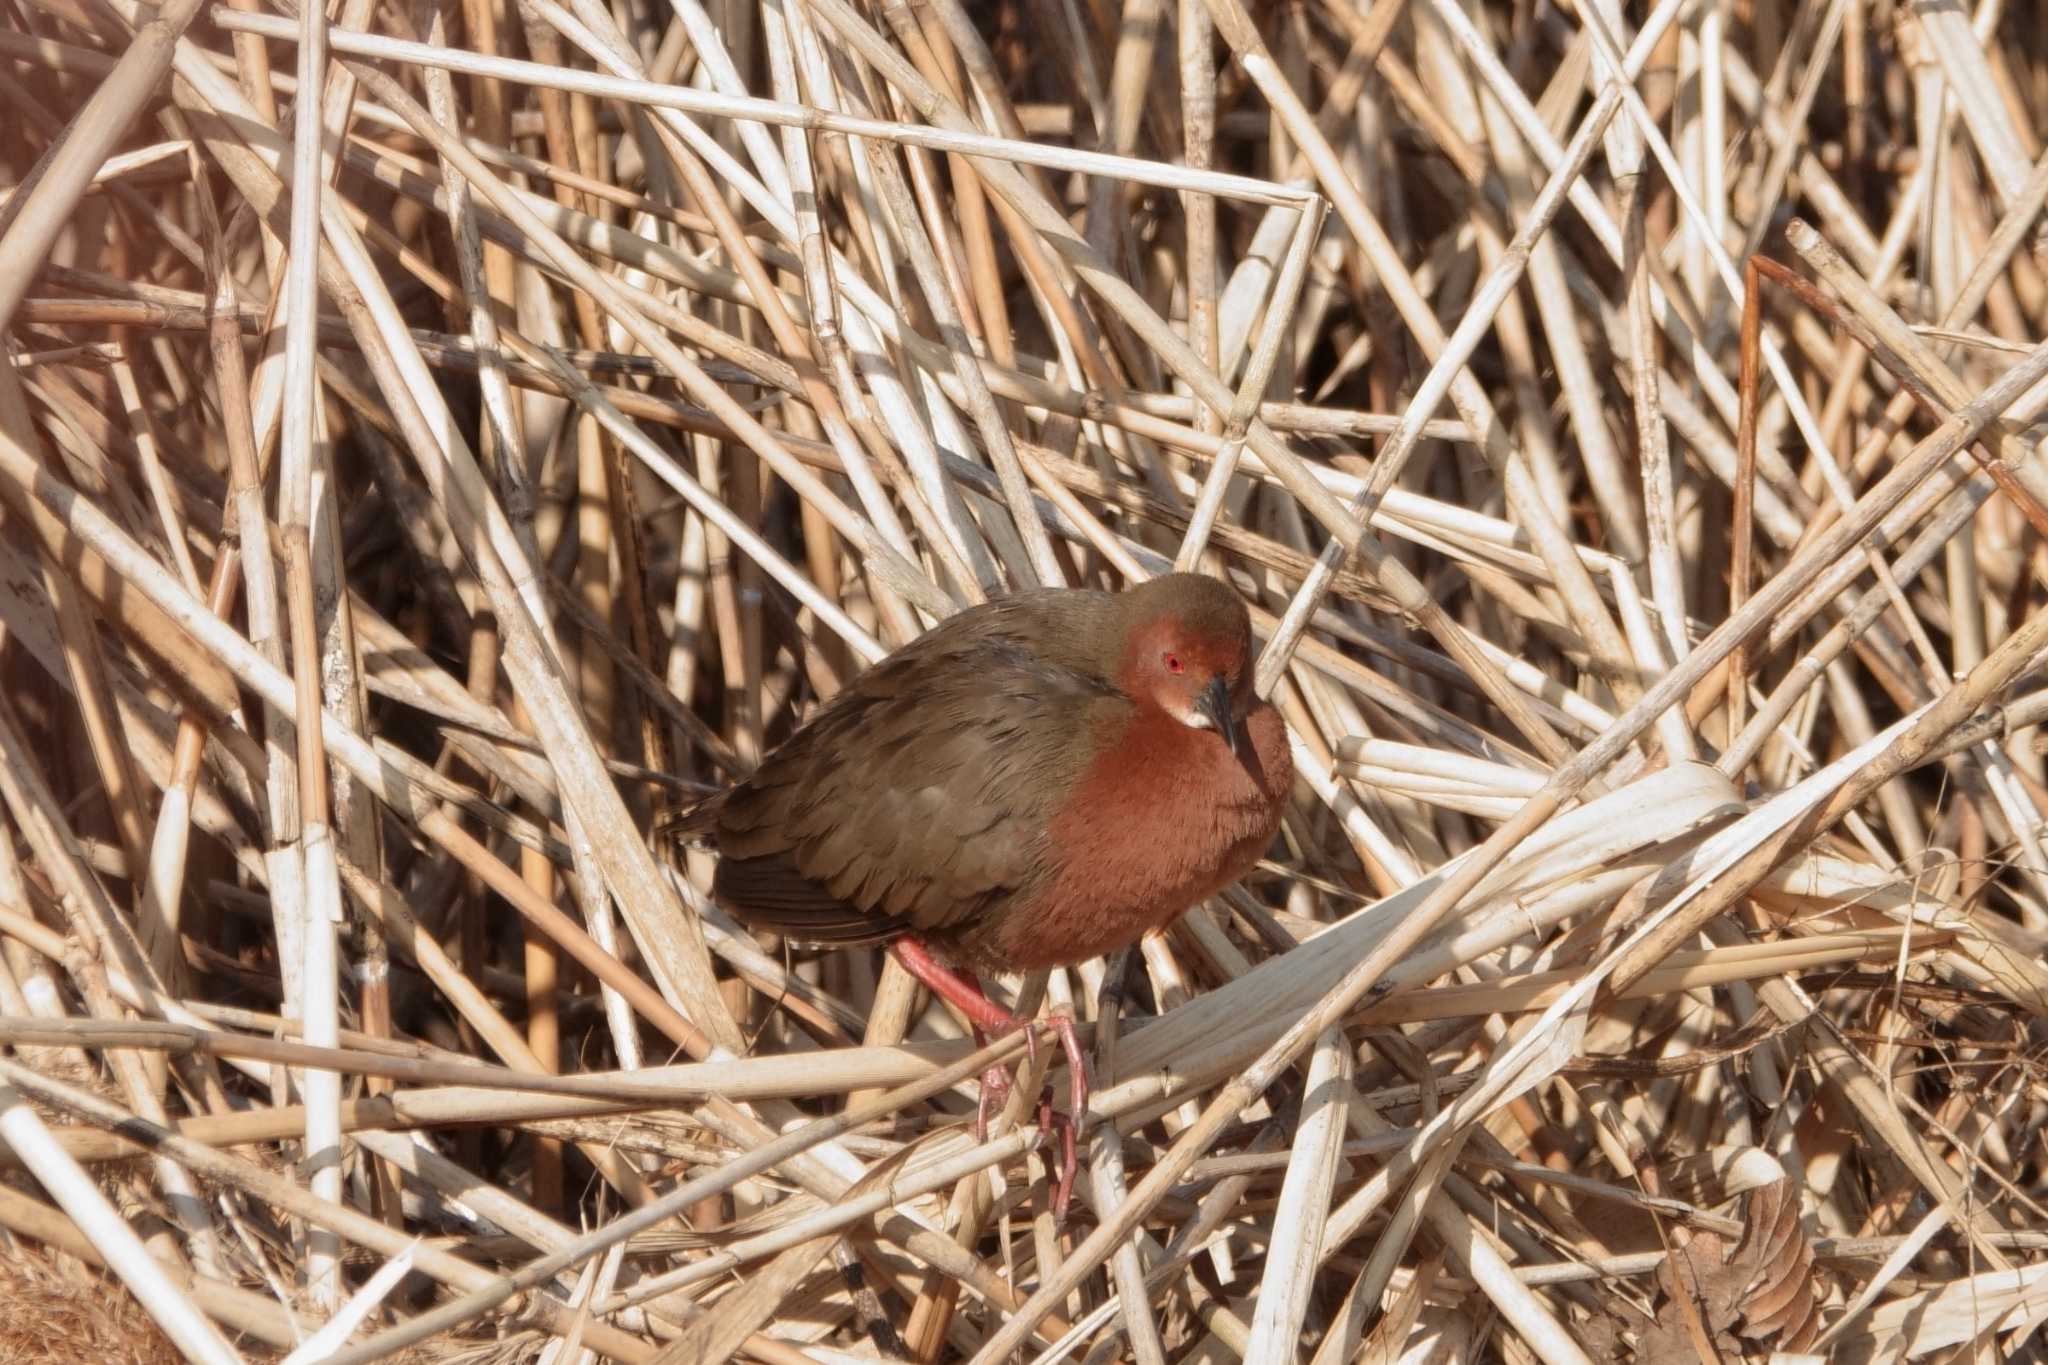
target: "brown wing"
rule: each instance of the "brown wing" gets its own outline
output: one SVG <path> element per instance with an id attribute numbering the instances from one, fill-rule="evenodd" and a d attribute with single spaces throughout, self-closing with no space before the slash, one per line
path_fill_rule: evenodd
<path id="1" fill-rule="evenodd" d="M 705 816 L 721 854 L 714 896 L 742 920 L 809 942 L 860 943 L 972 923 L 1050 875 L 1046 831 L 1050 812 L 1076 779 L 1098 707 L 1128 705 L 1109 684 L 1027 646 L 1052 628 L 1073 629 L 1077 606 L 1085 617 L 1095 595 L 1059 594 L 1055 624 L 1051 594 L 1020 594 L 961 613 L 859 677 Z"/>

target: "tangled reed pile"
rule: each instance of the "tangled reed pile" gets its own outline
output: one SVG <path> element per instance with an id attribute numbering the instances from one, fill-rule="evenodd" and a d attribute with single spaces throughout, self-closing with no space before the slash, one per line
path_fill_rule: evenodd
<path id="1" fill-rule="evenodd" d="M 0 519 L 0 1349 L 16 1360 L 1224 1361 L 2000 1358 L 2029 1351 L 2048 1307 L 2047 1100 L 2033 1054 L 2048 1038 L 2048 801 L 2038 724 L 2048 715 L 2048 383 L 2048 27 L 2033 4 L 1879 0 L 1124 0 L 394 0 L 307 11 L 259 0 L 7 0 L 0 61 Z M 709 855 L 658 849 L 652 823 L 747 768 L 862 666 L 961 606 L 1028 584 L 1117 585 L 1177 566 L 1227 578 L 1254 608 L 1262 685 L 1291 723 L 1300 780 L 1281 840 L 1247 882 L 1120 958 L 1000 988 L 1079 1016 L 1097 1069 L 1076 1212 L 1054 1222 L 1030 1076 L 981 1138 L 973 1079 L 992 1057 L 1044 1072 L 1057 1050 L 974 1041 L 881 955 L 758 940 L 705 901 Z"/>

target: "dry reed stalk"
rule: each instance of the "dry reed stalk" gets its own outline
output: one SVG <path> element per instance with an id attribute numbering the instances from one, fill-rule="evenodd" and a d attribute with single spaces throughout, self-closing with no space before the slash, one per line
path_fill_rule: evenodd
<path id="1" fill-rule="evenodd" d="M 2048 44 L 2016 7 L 1829 0 L 1537 6 L 1212 0 L 771 0 L 306 7 L 23 0 L 1 38 L 0 387 L 0 1172 L 0 1228 L 89 1295 L 104 1266 L 191 1359 L 269 1358 L 327 1324 L 336 1358 L 1138 1360 L 1763 1356 L 1820 1342 L 1844 1359 L 2031 1350 L 2048 1216 L 2039 1167 L 2048 690 L 2048 345 Z M 1110 586 L 1177 568 L 1224 576 L 1246 597 L 1302 778 L 1280 842 L 1245 884 L 1126 956 L 1017 985 L 1019 1003 L 1076 1012 L 1098 1063 L 1076 1220 L 1053 1224 L 1033 1108 L 1047 1048 L 983 1141 L 967 1125 L 984 1050 L 890 960 L 758 940 L 706 899 L 707 858 L 657 859 L 659 812 L 744 770 L 859 668 L 961 606 L 1032 585 Z M 1722 1286 L 1776 1218 L 1797 1214 L 1775 1266 Z"/>

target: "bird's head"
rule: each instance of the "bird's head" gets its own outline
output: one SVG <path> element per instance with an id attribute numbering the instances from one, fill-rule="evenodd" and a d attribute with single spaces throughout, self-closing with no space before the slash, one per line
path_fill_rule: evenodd
<path id="1" fill-rule="evenodd" d="M 1213 730 L 1233 752 L 1241 754 L 1247 742 L 1242 724 L 1252 704 L 1252 640 L 1248 612 L 1234 592 L 1218 580 L 1197 574 L 1168 574 L 1134 587 L 1116 599 L 1121 617 L 1121 651 L 1115 683 L 1138 704 L 1154 706 L 1188 728 Z"/>

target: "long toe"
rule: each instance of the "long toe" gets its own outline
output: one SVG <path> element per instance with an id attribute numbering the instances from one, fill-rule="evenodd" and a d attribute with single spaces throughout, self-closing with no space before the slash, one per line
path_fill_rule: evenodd
<path id="1" fill-rule="evenodd" d="M 1052 1189 L 1052 1209 L 1056 1223 L 1065 1223 L 1078 1173 L 1078 1126 L 1073 1116 L 1053 1109 L 1049 1086 L 1040 1099 L 1038 1109 L 1039 1126 L 1042 1134 L 1056 1141 L 1059 1154 L 1059 1162 Z"/>
<path id="2" fill-rule="evenodd" d="M 1058 1036 L 1069 1066 L 1071 1111 L 1076 1126 L 1084 1123 L 1092 1086 L 1088 1057 L 1080 1042 L 1077 1029 L 1072 1016 L 1061 1010 L 1050 1015 L 1051 1026 Z"/>
<path id="3" fill-rule="evenodd" d="M 1010 1071 L 1004 1065 L 996 1064 L 985 1069 L 980 1078 L 975 1124 L 975 1135 L 977 1143 L 986 1141 L 989 1122 L 992 1116 L 1000 1113 L 1013 1087 Z"/>

